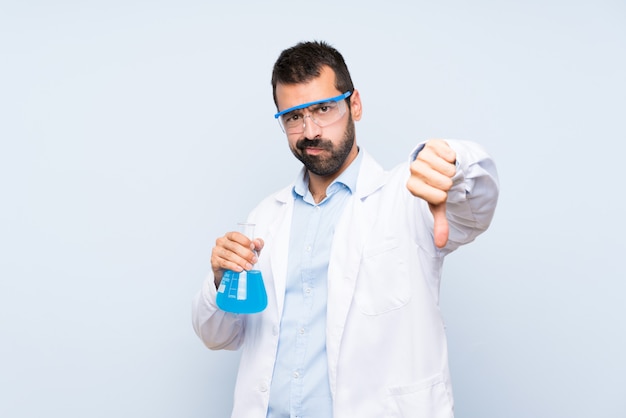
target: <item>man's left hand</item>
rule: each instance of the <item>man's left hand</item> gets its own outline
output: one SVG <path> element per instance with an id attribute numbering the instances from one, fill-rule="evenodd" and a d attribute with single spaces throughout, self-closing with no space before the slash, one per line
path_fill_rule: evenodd
<path id="1" fill-rule="evenodd" d="M 411 175 L 407 183 L 408 190 L 415 196 L 427 201 L 434 218 L 434 241 L 436 246 L 440 248 L 444 247 L 448 240 L 449 229 L 446 214 L 446 203 L 448 192 L 452 186 L 452 178 L 456 172 L 456 153 L 444 140 L 429 140 L 410 166 Z"/>

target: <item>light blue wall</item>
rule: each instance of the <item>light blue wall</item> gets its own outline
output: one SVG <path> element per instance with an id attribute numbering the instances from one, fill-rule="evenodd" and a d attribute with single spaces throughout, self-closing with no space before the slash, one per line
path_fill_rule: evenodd
<path id="1" fill-rule="evenodd" d="M 208 352 L 192 332 L 189 303 L 210 268 L 210 251 L 215 239 L 242 218 L 259 199 L 292 179 L 298 167 L 275 121 L 269 81 L 272 64 L 281 50 L 301 40 L 324 39 L 343 52 L 364 102 L 364 119 L 357 124 L 357 140 L 388 168 L 404 159 L 416 141 L 432 137 L 471 139 L 483 143 L 498 161 L 503 195 L 492 228 L 476 242 L 449 257 L 442 286 L 442 307 L 447 323 L 458 416 L 483 418 L 626 417 L 626 354 L 623 166 L 626 136 L 626 6 L 622 1 L 434 2 L 409 6 L 410 1 L 222 2 L 185 1 L 1 2 L 0 16 L 0 417 L 227 417 L 231 404 L 238 353 Z"/>

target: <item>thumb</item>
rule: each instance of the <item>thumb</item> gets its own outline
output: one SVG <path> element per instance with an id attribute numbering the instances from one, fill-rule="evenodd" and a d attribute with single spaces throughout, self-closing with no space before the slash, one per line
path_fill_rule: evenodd
<path id="1" fill-rule="evenodd" d="M 446 216 L 446 202 L 437 205 L 429 204 L 429 207 L 434 219 L 434 241 L 435 245 L 439 248 L 443 248 L 446 244 L 448 240 L 449 233 L 449 229 L 448 222 Z"/>

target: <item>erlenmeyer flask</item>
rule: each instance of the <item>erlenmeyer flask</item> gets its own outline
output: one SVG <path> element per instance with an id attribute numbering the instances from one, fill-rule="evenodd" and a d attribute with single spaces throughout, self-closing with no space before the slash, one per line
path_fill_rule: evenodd
<path id="1" fill-rule="evenodd" d="M 217 291 L 217 296 L 216 301 L 219 308 L 228 312 L 243 314 L 257 313 L 263 311 L 267 305 L 267 296 L 261 272 L 253 267 L 251 270 L 238 273 L 230 270 L 225 271 Z M 238 223 L 239 231 L 252 240 L 254 237 L 254 230 L 255 224 L 247 223 Z"/>

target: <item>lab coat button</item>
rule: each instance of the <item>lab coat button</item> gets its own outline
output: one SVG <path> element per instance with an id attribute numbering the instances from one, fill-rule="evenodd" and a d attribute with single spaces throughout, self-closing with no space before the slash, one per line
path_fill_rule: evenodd
<path id="1" fill-rule="evenodd" d="M 267 384 L 263 383 L 262 383 L 259 388 L 260 391 L 263 392 L 267 392 L 269 388 Z"/>

